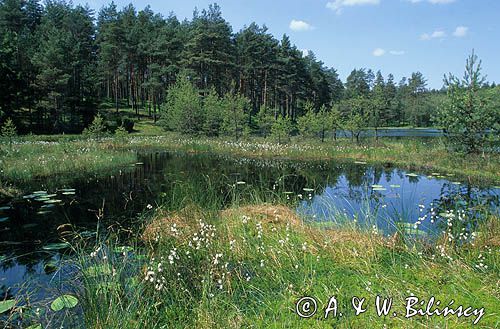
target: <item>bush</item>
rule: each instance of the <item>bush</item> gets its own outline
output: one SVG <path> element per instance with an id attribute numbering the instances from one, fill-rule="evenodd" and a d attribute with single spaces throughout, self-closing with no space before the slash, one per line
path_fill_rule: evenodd
<path id="1" fill-rule="evenodd" d="M 132 119 L 128 117 L 123 117 L 125 118 L 119 118 L 116 120 L 116 124 L 117 128 L 122 127 L 129 133 L 133 132 L 134 131 L 135 121 Z"/>

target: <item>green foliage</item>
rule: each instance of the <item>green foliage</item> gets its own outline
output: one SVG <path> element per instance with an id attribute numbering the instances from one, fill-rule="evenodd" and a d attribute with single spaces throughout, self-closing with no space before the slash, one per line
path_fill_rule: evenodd
<path id="1" fill-rule="evenodd" d="M 98 140 L 102 137 L 106 130 L 106 128 L 104 122 L 103 117 L 98 113 L 94 118 L 91 124 L 84 130 L 83 134 L 89 137 L 95 138 Z"/>
<path id="2" fill-rule="evenodd" d="M 134 131 L 135 122 L 134 120 L 129 118 L 130 117 L 124 117 L 117 120 L 117 124 L 118 128 L 121 127 L 127 132 L 130 133 Z"/>
<path id="3" fill-rule="evenodd" d="M 337 138 L 337 130 L 341 128 L 343 124 L 342 115 L 338 105 L 334 105 L 331 109 L 326 119 L 333 132 L 333 137 L 335 141 Z"/>
<path id="4" fill-rule="evenodd" d="M 223 118 L 222 127 L 225 134 L 232 136 L 237 140 L 241 137 L 249 121 L 249 117 L 247 109 L 248 107 L 248 100 L 244 96 L 231 94 L 226 94 L 222 101 L 223 113 Z"/>
<path id="5" fill-rule="evenodd" d="M 272 126 L 275 121 L 275 116 L 272 110 L 266 107 L 262 106 L 257 114 L 254 119 L 257 125 L 259 135 L 264 136 L 262 137 L 267 137 L 271 134 L 271 130 Z"/>
<path id="6" fill-rule="evenodd" d="M 50 306 L 52 310 L 56 312 L 68 308 L 74 308 L 78 303 L 78 299 L 75 297 L 71 295 L 62 295 L 57 298 L 52 302 Z"/>
<path id="7" fill-rule="evenodd" d="M 175 84 L 168 90 L 167 95 L 166 103 L 161 114 L 161 119 L 160 124 L 167 129 L 185 134 L 199 134 L 202 130 L 204 122 L 204 115 L 198 91 L 189 80 L 187 76 L 180 76 Z"/>
<path id="8" fill-rule="evenodd" d="M 437 118 L 437 122 L 445 129 L 448 142 L 452 145 L 454 149 L 468 153 L 474 153 L 482 150 L 484 146 L 489 130 L 495 131 L 495 126 L 499 124 L 500 118 L 497 111 L 487 103 L 487 100 L 480 91 L 485 81 L 484 77 L 481 73 L 481 62 L 473 52 L 466 61 L 466 66 L 463 80 L 451 74 L 446 77 L 445 82 L 447 89 L 448 100 L 440 109 Z"/>
<path id="9" fill-rule="evenodd" d="M 213 87 L 203 101 L 203 108 L 205 117 L 205 121 L 203 125 L 203 131 L 205 135 L 210 136 L 217 136 L 221 133 L 223 122 L 224 115 L 223 104 L 217 93 Z"/>
<path id="10" fill-rule="evenodd" d="M 17 130 L 15 125 L 12 120 L 9 117 L 4 123 L 0 131 L 1 136 L 9 142 L 9 145 L 12 145 L 13 138 L 18 135 L 17 134 Z"/>
<path id="11" fill-rule="evenodd" d="M 0 301 L 0 314 L 4 313 L 16 306 L 16 301 L 14 300 L 2 300 L 4 301 Z"/>
<path id="12" fill-rule="evenodd" d="M 123 139 L 129 135 L 129 133 L 126 128 L 122 125 L 115 130 L 115 136 L 121 139 Z"/>
<path id="13" fill-rule="evenodd" d="M 271 128 L 271 136 L 279 141 L 278 142 L 278 143 L 282 143 L 284 141 L 288 141 L 291 134 L 294 128 L 292 120 L 288 117 L 284 117 L 280 116 L 275 120 Z"/>

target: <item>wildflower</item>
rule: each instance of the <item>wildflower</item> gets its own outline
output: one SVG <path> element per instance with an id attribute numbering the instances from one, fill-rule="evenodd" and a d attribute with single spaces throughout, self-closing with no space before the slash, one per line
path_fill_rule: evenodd
<path id="1" fill-rule="evenodd" d="M 150 204 L 148 204 L 147 207 L 148 210 L 150 210 L 154 207 Z"/>

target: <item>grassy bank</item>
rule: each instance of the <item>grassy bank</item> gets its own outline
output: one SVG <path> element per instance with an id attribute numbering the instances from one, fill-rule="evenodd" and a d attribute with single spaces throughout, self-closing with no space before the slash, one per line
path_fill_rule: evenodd
<path id="1" fill-rule="evenodd" d="M 388 166 L 395 166 L 413 171 L 438 172 L 444 175 L 458 175 L 473 181 L 486 181 L 494 183 L 500 182 L 500 154 L 468 155 L 449 153 L 439 140 L 405 139 L 384 139 L 377 143 L 371 140 L 364 140 L 360 146 L 347 140 L 320 142 L 316 140 L 305 140 L 297 136 L 285 144 L 280 144 L 261 138 L 253 138 L 237 141 L 220 138 L 194 138 L 171 134 L 159 136 L 131 136 L 127 138 L 115 138 L 109 137 L 99 141 L 86 139 L 81 136 L 32 136 L 20 138 L 12 147 L 3 144 L 0 159 L 1 174 L 0 178 L 6 188 L 12 186 L 4 182 L 14 184 L 29 181 L 35 178 L 57 175 L 67 175 L 73 178 L 75 174 L 84 175 L 116 168 L 135 161 L 135 152 L 155 150 L 195 152 L 212 152 L 244 157 L 267 158 L 284 158 L 298 160 L 327 160 L 360 161 Z"/>
<path id="2" fill-rule="evenodd" d="M 35 140 L 22 140 L 11 146 L 3 145 L 1 149 L 0 164 L 1 171 L 0 180 L 4 182 L 0 185 L 4 195 L 15 195 L 16 186 L 40 178 L 44 178 L 52 176 L 65 176 L 73 178 L 100 173 L 111 169 L 115 170 L 121 166 L 133 163 L 136 159 L 136 152 L 117 150 L 107 144 L 91 140 L 80 140 L 68 137 L 59 137 L 51 141 Z"/>
<path id="3" fill-rule="evenodd" d="M 140 248 L 147 256 L 144 262 L 128 247 L 111 248 L 103 243 L 88 256 L 80 255 L 82 289 L 81 296 L 85 325 L 89 328 L 301 328 L 417 328 L 470 328 L 475 320 L 480 318 L 477 328 L 494 328 L 500 324 L 500 317 L 497 309 L 500 299 L 498 288 L 500 261 L 498 250 L 499 219 L 494 218 L 479 230 L 484 233 L 471 244 L 459 247 L 456 240 L 443 239 L 434 245 L 404 243 L 401 235 L 385 238 L 374 232 L 361 231 L 355 228 L 340 227 L 334 230 L 318 230 L 303 224 L 293 211 L 283 206 L 263 204 L 230 208 L 220 212 L 203 210 L 193 206 L 174 212 L 155 210 L 149 224 L 140 236 Z M 419 316 L 405 319 L 407 298 L 412 296 L 428 301 L 433 296 L 445 306 L 452 300 L 465 307 L 484 308 L 484 316 L 459 317 Z M 304 296 L 316 297 L 319 312 L 309 319 L 302 319 L 297 315 L 296 302 Z M 389 316 L 376 316 L 375 301 L 377 296 L 393 297 L 393 306 Z M 356 316 L 351 305 L 352 297 L 366 298 L 367 312 Z M 333 295 L 338 301 L 337 318 L 332 312 L 326 320 L 324 310 Z"/>

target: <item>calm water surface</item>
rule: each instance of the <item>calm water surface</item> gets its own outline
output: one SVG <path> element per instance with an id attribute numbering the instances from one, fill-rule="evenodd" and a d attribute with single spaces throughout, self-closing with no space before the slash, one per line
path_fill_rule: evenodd
<path id="1" fill-rule="evenodd" d="M 392 234 L 400 222 L 415 223 L 418 219 L 422 221 L 421 229 L 431 236 L 440 232 L 439 223 L 431 223 L 432 213 L 438 214 L 450 209 L 462 209 L 468 212 L 470 220 L 466 227 L 473 227 L 480 219 L 479 210 L 486 207 L 497 212 L 499 208 L 500 188 L 491 186 L 475 186 L 445 173 L 410 173 L 394 168 L 375 167 L 360 163 L 318 162 L 305 163 L 290 161 L 238 159 L 212 155 L 191 155 L 171 153 L 153 153 L 139 156 L 139 163 L 129 168 L 123 168 L 104 178 L 90 177 L 84 180 L 74 181 L 51 179 L 30 183 L 28 195 L 0 205 L 0 297 L 14 297 L 28 287 L 33 290 L 33 298 L 44 299 L 56 289 L 65 290 L 57 284 L 59 276 L 71 275 L 71 270 L 54 272 L 53 264 L 57 263 L 62 256 L 57 250 L 45 250 L 52 243 L 60 242 L 61 225 L 70 224 L 78 231 L 91 236 L 96 230 L 98 220 L 103 228 L 110 226 L 134 227 L 138 215 L 161 199 L 174 198 L 179 184 L 201 190 L 209 188 L 222 196 L 229 203 L 233 194 L 238 192 L 242 198 L 250 197 L 252 189 L 268 190 L 269 196 L 287 201 L 312 224 L 353 221 L 370 229 L 374 224 L 381 233 Z"/>

